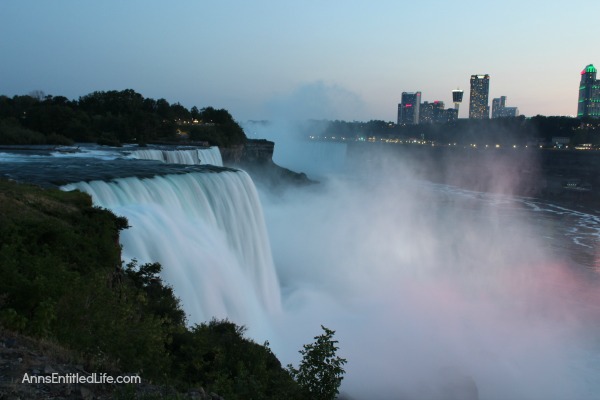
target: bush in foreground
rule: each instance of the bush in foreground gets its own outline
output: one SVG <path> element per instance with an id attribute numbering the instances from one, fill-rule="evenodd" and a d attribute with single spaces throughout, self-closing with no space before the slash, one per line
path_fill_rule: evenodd
<path id="1" fill-rule="evenodd" d="M 336 355 L 339 348 L 337 345 L 338 341 L 333 339 L 334 331 L 322 326 L 324 333 L 315 337 L 315 343 L 304 345 L 302 350 L 298 351 L 304 356 L 297 370 L 291 364 L 287 366 L 290 373 L 302 388 L 306 390 L 310 395 L 310 399 L 321 400 L 331 400 L 335 399 L 339 392 L 339 388 L 343 379 L 344 371 L 343 366 L 348 361 Z"/>

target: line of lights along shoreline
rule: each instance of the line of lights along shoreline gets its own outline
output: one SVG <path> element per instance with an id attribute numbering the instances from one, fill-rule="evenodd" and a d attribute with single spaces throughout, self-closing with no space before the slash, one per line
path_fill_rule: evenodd
<path id="1" fill-rule="evenodd" d="M 412 125 L 428 123 L 441 123 L 448 122 L 458 119 L 460 105 L 463 100 L 463 90 L 456 89 L 451 92 L 454 108 L 445 109 L 443 101 L 437 100 L 431 103 L 427 101 L 421 102 L 422 93 L 418 91 L 414 92 L 402 92 L 401 101 L 398 105 L 397 120 L 397 125 Z M 593 64 L 589 64 L 581 72 L 577 113 L 577 118 L 600 118 L 600 80 L 596 79 L 597 71 Z M 490 119 L 489 97 L 490 75 L 486 74 L 471 75 L 470 82 L 469 109 L 468 114 L 469 119 Z M 507 107 L 506 102 L 507 96 L 502 96 L 492 99 L 491 118 L 516 117 L 520 115 L 517 107 Z"/>

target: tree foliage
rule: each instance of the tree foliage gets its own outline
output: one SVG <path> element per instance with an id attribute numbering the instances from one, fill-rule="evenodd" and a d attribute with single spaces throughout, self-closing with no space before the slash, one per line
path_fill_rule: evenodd
<path id="1" fill-rule="evenodd" d="M 242 129 L 226 110 L 209 107 L 199 110 L 194 106 L 189 110 L 179 103 L 170 104 L 167 100 L 147 98 L 131 89 L 127 89 L 120 91 L 97 91 L 81 97 L 77 100 L 70 100 L 62 96 L 46 95 L 41 91 L 34 92 L 29 95 L 9 97 L 0 95 L 0 144 L 71 144 L 75 142 L 95 142 L 108 145 L 119 145 L 123 143 L 145 143 L 153 141 L 180 141 L 193 127 L 196 131 L 202 131 L 202 127 L 210 127 L 211 135 L 201 139 L 215 145 L 231 145 L 245 142 L 246 137 Z"/>
<path id="2" fill-rule="evenodd" d="M 266 344 L 260 345 L 244 336 L 246 328 L 230 321 L 213 319 L 209 322 L 195 325 L 192 329 L 181 333 L 173 338 L 172 350 L 174 362 L 180 367 L 175 373 L 178 381 L 188 384 L 195 384 L 208 388 L 229 400 L 244 399 L 301 399 L 305 398 L 301 389 L 293 380 Z"/>
<path id="3" fill-rule="evenodd" d="M 228 399 L 301 399 L 302 390 L 266 345 L 260 345 L 244 337 L 245 328 L 226 320 L 214 320 L 191 327 L 186 326 L 186 316 L 172 288 L 160 279 L 162 267 L 158 262 L 140 265 L 134 260 L 123 267 L 120 257 L 119 232 L 128 228 L 127 220 L 107 210 L 92 206 L 91 197 L 83 193 L 49 190 L 0 180 L 0 311 L 0 328 L 54 341 L 82 355 L 87 360 L 88 368 L 110 372 L 137 372 L 156 383 L 167 383 L 183 389 L 201 386 Z"/>
<path id="4" fill-rule="evenodd" d="M 338 356 L 337 357 L 338 341 L 333 339 L 334 331 L 322 326 L 324 333 L 318 336 L 314 337 L 315 343 L 304 345 L 302 350 L 299 351 L 303 357 L 297 370 L 291 364 L 287 366 L 291 374 L 301 387 L 308 391 L 311 399 L 322 400 L 333 400 L 337 396 L 345 371 L 343 367 L 347 360 Z"/>
<path id="5" fill-rule="evenodd" d="M 190 139 L 198 141 L 206 141 L 213 145 L 222 147 L 226 147 L 245 142 L 246 138 L 242 128 L 234 120 L 228 111 L 223 109 L 218 110 L 211 107 L 203 108 L 197 115 L 199 119 L 205 123 L 189 126 L 189 135 Z"/>
<path id="6" fill-rule="evenodd" d="M 325 124 L 321 121 L 314 121 L 310 130 L 311 136 L 320 131 L 320 136 L 326 138 L 344 138 L 352 140 L 366 140 L 370 138 L 380 139 L 425 140 L 442 144 L 453 143 L 460 145 L 476 144 L 481 145 L 525 145 L 529 143 L 545 142 L 549 143 L 553 137 L 568 137 L 573 145 L 585 143 L 600 145 L 600 119 L 581 119 L 570 117 L 538 115 L 530 118 L 522 116 L 479 120 L 475 119 L 461 119 L 443 123 L 425 123 L 414 125 L 398 125 L 393 123 L 376 120 L 365 122 L 330 121 Z"/>

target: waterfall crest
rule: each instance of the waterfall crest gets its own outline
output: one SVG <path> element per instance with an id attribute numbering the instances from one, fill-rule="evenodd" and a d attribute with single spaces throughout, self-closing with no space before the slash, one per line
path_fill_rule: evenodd
<path id="1" fill-rule="evenodd" d="M 261 320 L 268 314 L 281 310 L 280 292 L 261 206 L 256 189 L 250 177 L 244 171 L 216 173 L 195 173 L 159 176 L 150 179 L 122 178 L 109 182 L 103 181 L 81 182 L 64 186 L 63 190 L 80 190 L 91 195 L 95 204 L 128 218 L 131 227 L 121 233 L 124 260 L 135 259 L 142 263 L 159 261 L 163 266 L 163 276 L 166 282 L 172 285 L 180 297 L 192 323 L 204 321 L 213 317 L 228 318 L 240 323 Z"/>
<path id="2" fill-rule="evenodd" d="M 162 161 L 168 163 L 193 165 L 202 164 L 208 164 L 216 166 L 223 166 L 222 158 L 219 148 L 215 146 L 214 147 L 198 149 L 199 148 L 189 149 L 168 150 L 160 149 L 142 149 L 133 151 L 131 154 L 134 158 L 141 159 Z"/>

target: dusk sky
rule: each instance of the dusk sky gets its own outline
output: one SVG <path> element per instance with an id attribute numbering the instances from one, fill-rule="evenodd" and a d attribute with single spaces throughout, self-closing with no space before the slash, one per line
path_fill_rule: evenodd
<path id="1" fill-rule="evenodd" d="M 87 1 L 79 0 L 0 0 L 0 94 L 9 96 L 27 94 L 35 90 L 72 99 L 96 91 L 133 89 L 145 96 L 190 106 L 226 108 L 240 123 L 250 119 L 310 118 L 395 121 L 402 91 L 422 91 L 422 101 L 442 100 L 451 108 L 451 90 L 459 88 L 466 92 L 459 117 L 467 117 L 470 74 L 490 74 L 490 98 L 507 96 L 507 106 L 517 106 L 523 115 L 575 115 L 580 72 L 590 62 L 600 67 L 599 29 L 595 19 L 600 13 L 600 0 L 410 1 L 307 0 L 303 1 L 247 0 L 192 1 L 118 0 Z"/>

